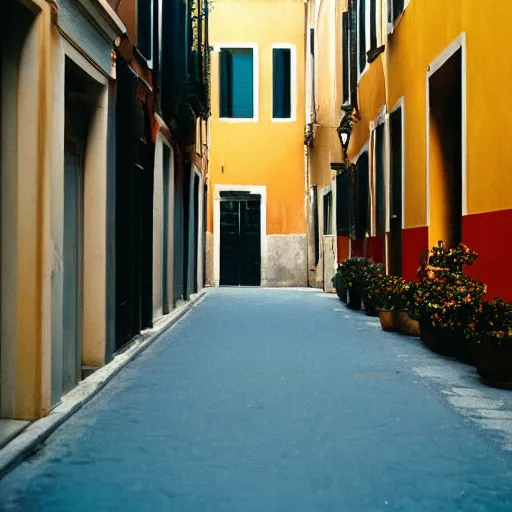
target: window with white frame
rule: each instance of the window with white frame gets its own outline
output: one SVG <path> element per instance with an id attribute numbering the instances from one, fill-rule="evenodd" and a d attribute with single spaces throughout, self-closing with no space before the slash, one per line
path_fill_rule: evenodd
<path id="1" fill-rule="evenodd" d="M 331 235 L 333 230 L 332 221 L 332 191 L 329 190 L 328 192 L 324 194 L 323 199 L 323 218 L 324 222 L 323 227 L 323 235 Z"/>
<path id="2" fill-rule="evenodd" d="M 253 48 L 221 48 L 220 55 L 220 118 L 228 118 L 253 119 L 255 114 L 254 95 L 254 52 Z"/>
<path id="3" fill-rule="evenodd" d="M 273 119 L 292 119 L 293 87 L 294 86 L 293 79 L 294 63 L 292 47 L 273 47 Z"/>

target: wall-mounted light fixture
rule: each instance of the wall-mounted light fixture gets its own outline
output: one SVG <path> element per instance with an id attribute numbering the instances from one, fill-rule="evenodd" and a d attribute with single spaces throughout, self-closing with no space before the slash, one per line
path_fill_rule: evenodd
<path id="1" fill-rule="evenodd" d="M 361 119 L 357 108 L 349 104 L 344 104 L 341 108 L 342 112 L 344 112 L 344 115 L 337 129 L 337 133 L 345 155 L 348 148 L 353 127 L 353 125 Z"/>

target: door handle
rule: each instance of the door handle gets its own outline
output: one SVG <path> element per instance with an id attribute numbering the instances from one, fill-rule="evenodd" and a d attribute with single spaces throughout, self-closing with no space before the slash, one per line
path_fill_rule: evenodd
<path id="1" fill-rule="evenodd" d="M 392 214 L 394 215 L 391 215 L 391 219 L 394 220 L 398 219 L 398 216 L 396 214 Z"/>

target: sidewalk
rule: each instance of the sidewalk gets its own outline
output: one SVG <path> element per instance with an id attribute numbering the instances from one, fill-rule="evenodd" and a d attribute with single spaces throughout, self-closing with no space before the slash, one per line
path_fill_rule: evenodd
<path id="1" fill-rule="evenodd" d="M 98 370 L 82 381 L 71 391 L 62 397 L 61 401 L 51 412 L 48 416 L 34 422 L 10 420 L 0 420 L 0 435 L 5 436 L 3 446 L 0 450 L 0 479 L 24 459 L 37 451 L 49 436 L 88 402 L 122 369 L 162 336 L 165 332 L 203 299 L 207 290 L 203 289 L 199 293 L 192 295 L 189 301 L 181 303 L 177 308 L 157 321 L 153 328 L 145 330 L 116 354 L 112 361 Z"/>

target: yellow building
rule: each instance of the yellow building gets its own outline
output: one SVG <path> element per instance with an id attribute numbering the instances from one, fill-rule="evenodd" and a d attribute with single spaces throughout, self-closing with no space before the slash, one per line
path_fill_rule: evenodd
<path id="1" fill-rule="evenodd" d="M 211 63 L 212 85 L 211 148 L 210 152 L 207 251 L 207 271 L 209 284 L 281 286 L 305 286 L 307 282 L 307 245 L 305 199 L 304 149 L 303 145 L 305 117 L 304 102 L 304 74 L 305 18 L 304 3 L 299 0 L 218 0 L 210 15 L 210 43 L 213 48 Z"/>
<path id="2" fill-rule="evenodd" d="M 82 367 L 103 365 L 106 351 L 109 253 L 107 246 L 107 217 L 112 215 L 109 205 L 107 183 L 113 154 L 111 133 L 112 111 L 112 82 L 115 77 L 112 50 L 115 39 L 125 33 L 124 25 L 106 2 L 91 3 L 88 15 L 71 2 L 54 3 L 43 0 L 4 0 L 0 8 L 1 73 L 0 232 L 0 418 L 32 420 L 46 414 L 80 380 Z"/>
<path id="3" fill-rule="evenodd" d="M 460 2 L 405 0 L 348 0 L 344 2 L 308 1 L 308 27 L 315 29 L 315 69 L 308 74 L 320 79 L 330 76 L 330 91 L 320 84 L 307 98 L 315 109 L 310 115 L 313 147 L 308 149 L 311 184 L 323 189 L 334 183 L 327 167 L 337 158 L 334 128 L 344 115 L 340 108 L 355 114 L 347 125 L 352 125 L 346 158 L 340 156 L 334 172 L 339 173 L 348 190 L 337 209 L 351 212 L 338 228 L 338 261 L 347 255 L 363 254 L 386 263 L 389 271 L 412 279 L 428 248 L 443 239 L 448 246 L 462 241 L 481 254 L 471 273 L 488 284 L 490 294 L 511 298 L 512 278 L 500 263 L 510 247 L 509 227 L 512 216 L 511 181 L 512 152 L 508 148 L 512 133 L 508 91 L 512 85 L 512 70 L 502 65 L 503 57 L 496 49 L 508 47 L 506 23 L 495 23 L 512 15 L 512 4 L 491 0 L 484 5 L 474 0 Z M 324 117 L 338 108 L 338 117 Z M 333 107 L 326 97 L 334 101 Z"/>

